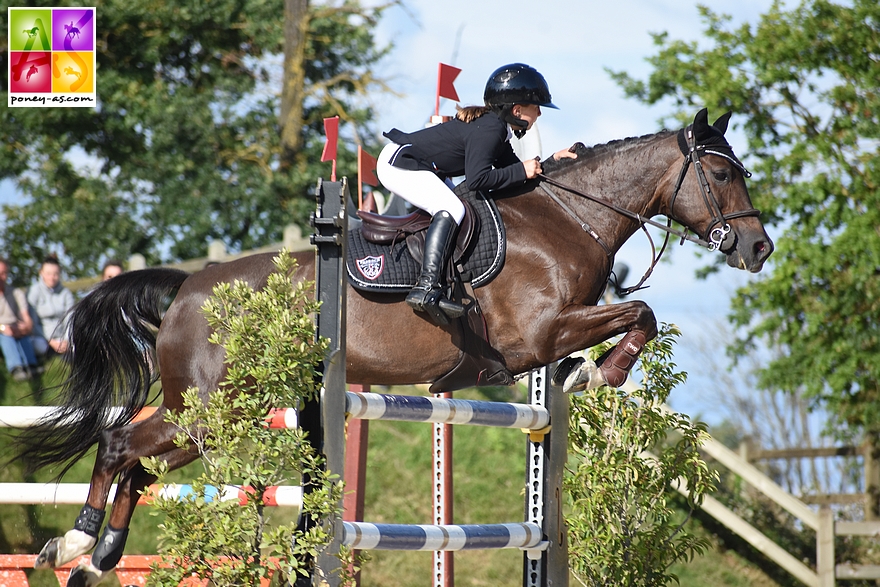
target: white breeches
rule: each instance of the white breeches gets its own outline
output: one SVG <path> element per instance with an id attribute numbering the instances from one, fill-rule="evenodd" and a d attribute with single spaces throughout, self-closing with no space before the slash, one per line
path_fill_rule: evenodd
<path id="1" fill-rule="evenodd" d="M 447 211 L 458 225 L 465 214 L 464 206 L 460 200 L 452 191 L 453 185 L 445 182 L 432 172 L 425 170 L 410 170 L 402 169 L 392 166 L 390 161 L 401 146 L 391 142 L 383 148 L 377 160 L 377 176 L 385 188 L 394 193 L 413 205 L 428 212 L 433 216 L 440 211 Z"/>

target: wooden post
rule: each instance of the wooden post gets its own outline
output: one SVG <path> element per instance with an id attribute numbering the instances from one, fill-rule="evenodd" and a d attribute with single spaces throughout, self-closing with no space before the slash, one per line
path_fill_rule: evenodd
<path id="1" fill-rule="evenodd" d="M 219 240 L 213 240 L 209 243 L 208 250 L 208 256 L 207 258 L 208 262 L 222 262 L 226 257 L 227 253 L 225 244 Z"/>
<path id="2" fill-rule="evenodd" d="M 144 256 L 136 253 L 129 257 L 127 270 L 131 271 L 144 269 L 147 267 L 146 260 Z"/>
<path id="3" fill-rule="evenodd" d="M 880 520 L 880 447 L 878 441 L 878 435 L 874 433 L 868 433 L 864 442 L 861 447 L 865 477 L 864 482 L 865 489 L 864 516 L 865 521 L 875 521 Z"/>
<path id="4" fill-rule="evenodd" d="M 343 521 L 364 521 L 364 509 L 365 483 L 368 445 L 369 421 L 355 418 L 347 423 L 344 478 L 346 483 L 343 501 Z M 370 385 L 349 384 L 349 390 L 355 392 L 370 392 Z M 360 570 L 354 574 L 354 587 L 360 586 Z M 353 555 L 358 556 L 359 551 L 354 551 Z"/>
<path id="5" fill-rule="evenodd" d="M 817 533 L 817 573 L 819 581 L 818 587 L 835 587 L 835 564 L 834 541 L 835 534 L 833 513 L 829 505 L 824 505 L 820 507 L 819 516 L 819 525 Z"/>

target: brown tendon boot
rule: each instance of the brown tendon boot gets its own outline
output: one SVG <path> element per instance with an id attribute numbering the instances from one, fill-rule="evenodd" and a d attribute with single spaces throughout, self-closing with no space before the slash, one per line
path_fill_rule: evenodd
<path id="1" fill-rule="evenodd" d="M 596 362 L 599 366 L 599 370 L 606 383 L 613 387 L 620 387 L 626 380 L 630 370 L 646 344 L 646 337 L 644 333 L 639 331 L 631 331 L 624 336 L 618 344 L 600 357 Z"/>

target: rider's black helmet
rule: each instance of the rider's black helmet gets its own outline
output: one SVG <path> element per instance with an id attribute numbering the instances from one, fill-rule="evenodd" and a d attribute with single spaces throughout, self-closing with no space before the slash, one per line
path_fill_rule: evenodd
<path id="1" fill-rule="evenodd" d="M 535 104 L 543 107 L 558 108 L 551 102 L 551 95 L 547 84 L 543 76 L 536 69 L 521 63 L 513 63 L 499 68 L 491 74 L 484 91 L 484 101 L 487 106 L 493 109 L 499 109 L 517 104 Z"/>
<path id="2" fill-rule="evenodd" d="M 525 134 L 527 123 L 512 115 L 511 110 L 515 104 L 532 104 L 555 109 L 559 108 L 552 103 L 548 86 L 543 76 L 536 69 L 521 63 L 513 63 L 499 68 L 491 74 L 484 91 L 484 103 L 504 121 L 514 127 L 516 136 L 521 138 Z"/>

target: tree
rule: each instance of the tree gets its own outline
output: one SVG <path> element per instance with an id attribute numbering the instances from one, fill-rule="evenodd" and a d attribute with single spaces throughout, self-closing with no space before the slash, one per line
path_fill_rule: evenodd
<path id="1" fill-rule="evenodd" d="M 676 509 L 673 487 L 682 482 L 689 491 L 687 505 L 692 509 L 714 488 L 717 477 L 702 459 L 698 450 L 706 436 L 705 424 L 692 422 L 687 416 L 673 412 L 664 406 L 671 390 L 686 379 L 686 374 L 676 371 L 672 359 L 674 339 L 681 334 L 676 327 L 663 324 L 656 338 L 648 343 L 639 361 L 639 369 L 643 375 L 641 387 L 631 392 L 603 386 L 572 396 L 568 445 L 571 453 L 563 484 L 571 506 L 565 520 L 569 530 L 571 571 L 581 584 L 593 587 L 620 585 L 649 587 L 666 585 L 677 579 L 670 569 L 674 563 L 686 561 L 707 548 L 707 542 L 684 528 L 687 518 Z M 596 357 L 612 345 L 605 343 L 589 351 Z"/>
<path id="2" fill-rule="evenodd" d="M 828 429 L 840 438 L 880 434 L 880 272 L 880 156 L 880 57 L 880 6 L 875 0 L 854 0 L 842 6 L 825 0 L 806 0 L 788 12 L 777 2 L 754 24 L 727 31 L 726 19 L 701 6 L 700 11 L 707 25 L 703 45 L 670 40 L 666 34 L 654 35 L 658 53 L 648 59 L 654 68 L 646 81 L 635 80 L 625 73 L 611 73 L 629 95 L 650 104 L 669 98 L 677 111 L 704 104 L 719 112 L 732 109 L 742 121 L 755 177 L 750 180 L 750 191 L 766 222 L 776 224 L 778 235 L 770 273 L 740 290 L 734 299 L 732 318 L 743 334 L 727 349 L 733 358 L 746 351 L 773 348 L 758 376 L 759 386 L 805 397 L 815 406 L 823 406 L 831 416 Z"/>
<path id="3" fill-rule="evenodd" d="M 0 243 L 19 271 L 51 251 L 62 254 L 70 277 L 94 274 L 104 255 L 124 258 L 136 252 L 144 255 L 151 264 L 201 256 L 209 239 L 222 239 L 230 250 L 242 250 L 280 240 L 282 227 L 294 220 L 304 224 L 312 207 L 307 197 L 327 166 L 320 164 L 324 117 L 340 114 L 351 142 L 373 147 L 368 93 L 385 87 L 370 71 L 387 49 L 377 47 L 371 32 L 386 6 L 366 7 L 358 0 L 330 0 L 310 8 L 304 0 L 295 3 L 306 10 L 289 14 L 304 34 L 285 68 L 301 71 L 300 81 L 281 97 L 282 59 L 285 49 L 285 3 L 281 0 L 222 0 L 209 6 L 189 0 L 161 0 L 147 4 L 111 1 L 97 7 L 97 93 L 99 104 L 96 108 L 9 108 L 0 113 L 0 178 L 14 178 L 28 202 L 5 207 Z M 353 143 L 339 145 L 339 171 L 353 175 L 356 154 Z M 290 147 L 283 158 L 282 133 Z M 87 167 L 80 163 L 84 155 L 94 162 Z"/>

